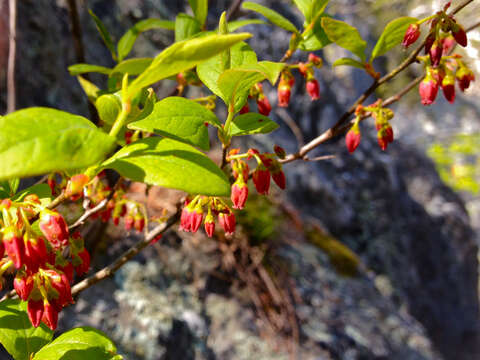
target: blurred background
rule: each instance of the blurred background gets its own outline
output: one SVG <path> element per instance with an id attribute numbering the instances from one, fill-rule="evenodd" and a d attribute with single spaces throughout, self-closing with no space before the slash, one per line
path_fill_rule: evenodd
<path id="1" fill-rule="evenodd" d="M 480 359 L 480 340 L 478 272 L 478 248 L 480 225 L 480 80 L 463 93 L 458 92 L 454 106 L 448 103 L 439 92 L 435 105 L 423 108 L 416 88 L 391 108 L 396 112 L 392 123 L 396 140 L 384 153 L 378 147 L 372 120 L 362 122 L 362 143 L 353 156 L 347 153 L 343 137 L 318 147 L 312 156 L 334 155 L 333 159 L 316 162 L 297 162 L 286 165 L 287 191 L 272 189 L 270 197 L 251 196 L 244 211 L 238 213 L 239 230 L 234 239 L 226 239 L 220 234 L 212 240 L 203 235 L 178 232 L 176 227 L 108 279 L 82 293 L 73 305 L 62 312 L 59 331 L 86 324 L 101 329 L 111 337 L 127 360 L 183 359 L 403 359 Z M 89 116 L 87 100 L 75 78 L 68 75 L 67 66 L 84 60 L 89 63 L 111 67 L 114 63 L 103 44 L 86 9 L 92 9 L 117 41 L 135 22 L 150 17 L 174 20 L 177 12 L 191 12 L 186 1 L 146 0 L 76 0 L 84 46 L 75 49 L 71 28 L 71 0 L 17 0 L 16 108 L 47 106 Z M 266 93 L 274 108 L 270 117 L 282 126 L 274 134 L 233 144 L 244 149 L 253 146 L 268 152 L 276 142 L 290 153 L 331 126 L 372 82 L 360 69 L 330 66 L 335 60 L 348 54 L 334 44 L 316 53 L 324 59 L 324 67 L 316 72 L 321 88 L 321 99 L 313 103 L 305 92 L 303 80 L 298 77 L 287 111 L 276 107 L 276 89 L 265 83 Z M 357 27 L 372 49 L 387 22 L 399 16 L 425 17 L 444 6 L 445 1 L 391 0 L 363 1 L 333 0 L 326 11 Z M 137 235 L 93 220 L 84 230 L 93 257 L 93 271 L 102 268 L 138 240 Z M 288 46 L 288 33 L 268 25 L 251 25 L 243 29 L 255 35 L 249 42 L 261 60 L 279 61 Z M 132 183 L 129 195 L 147 204 L 150 214 L 160 214 L 163 208 L 172 211 L 180 193 Z M 6 113 L 7 91 L 6 82 L 8 47 L 8 0 L 0 0 L 0 114 Z M 173 41 L 173 32 L 154 29 L 139 36 L 131 56 L 154 56 Z M 468 33 L 469 47 L 460 50 L 479 79 L 480 75 L 480 27 Z M 379 88 L 376 97 L 390 97 L 421 73 L 420 65 L 414 65 L 392 82 Z M 300 28 L 303 19 L 289 0 L 263 0 L 257 2 L 276 9 Z M 384 74 L 406 56 L 401 47 L 374 61 L 375 69 Z M 480 4 L 474 1 L 456 17 L 467 28 L 479 22 Z M 214 29 L 222 12 L 236 1 L 210 0 L 208 27 Z M 156 90 L 160 97 L 171 92 L 176 84 L 165 80 Z M 187 91 L 189 97 L 208 95 L 207 89 L 194 88 Z M 99 75 L 90 77 L 99 87 L 105 87 L 106 78 Z M 79 209 L 66 206 L 67 217 L 77 218 Z M 291 61 L 305 61 L 309 54 L 297 52 Z M 257 17 L 241 10 L 234 13 L 233 18 Z M 217 107 L 219 118 L 225 118 L 225 108 Z M 374 95 L 366 103 L 375 102 Z"/>

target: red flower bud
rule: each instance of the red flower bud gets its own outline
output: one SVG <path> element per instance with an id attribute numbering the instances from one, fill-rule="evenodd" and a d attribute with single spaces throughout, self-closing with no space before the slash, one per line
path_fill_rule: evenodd
<path id="1" fill-rule="evenodd" d="M 280 82 L 277 92 L 278 100 L 278 106 L 283 107 L 287 107 L 289 103 L 291 94 L 291 90 L 289 85 L 285 83 Z"/>
<path id="2" fill-rule="evenodd" d="M 54 178 L 48 178 L 47 183 L 51 190 L 52 197 L 53 195 L 54 197 L 56 193 L 55 189 L 56 185 L 56 182 Z"/>
<path id="3" fill-rule="evenodd" d="M 40 214 L 40 218 L 39 225 L 40 229 L 45 237 L 51 244 L 55 249 L 68 245 L 69 234 L 67 225 L 63 217 L 59 213 L 48 210 L 43 210 Z"/>
<path id="4" fill-rule="evenodd" d="M 241 107 L 240 114 L 245 114 L 249 112 L 250 112 L 250 110 L 248 102 L 248 100 L 242 108 Z"/>
<path id="5" fill-rule="evenodd" d="M 467 36 L 465 31 L 462 26 L 458 24 L 454 24 L 452 31 L 452 34 L 455 39 L 460 46 L 465 47 L 467 46 Z"/>
<path id="6" fill-rule="evenodd" d="M 46 271 L 49 278 L 51 287 L 58 292 L 58 296 L 57 300 L 59 305 L 62 306 L 73 303 L 69 279 L 65 273 L 61 274 L 53 270 Z"/>
<path id="7" fill-rule="evenodd" d="M 286 153 L 284 149 L 278 145 L 274 145 L 274 151 L 278 158 L 283 159 L 286 157 Z"/>
<path id="8" fill-rule="evenodd" d="M 190 225 L 191 223 L 190 231 L 194 233 L 197 232 L 202 223 L 203 215 L 203 214 L 202 210 L 200 206 L 197 206 L 193 211 L 191 217 L 190 216 L 191 221 Z"/>
<path id="9" fill-rule="evenodd" d="M 267 97 L 263 94 L 259 94 L 259 95 L 256 100 L 258 109 L 258 112 L 263 115 L 267 116 L 270 114 L 271 110 L 271 106 Z"/>
<path id="10" fill-rule="evenodd" d="M 475 80 L 475 77 L 472 71 L 465 66 L 462 66 L 457 70 L 456 74 L 456 78 L 459 86 L 462 92 L 463 92 L 470 86 L 470 82 Z"/>
<path id="11" fill-rule="evenodd" d="M 29 318 L 31 322 L 34 327 L 38 327 L 42 318 L 44 310 L 44 304 L 43 300 L 29 300 L 28 302 L 27 309 L 27 313 Z"/>
<path id="12" fill-rule="evenodd" d="M 81 250 L 77 255 L 77 261 L 80 260 L 81 262 L 79 265 L 75 266 L 75 270 L 78 275 L 80 276 L 88 272 L 90 265 L 90 255 L 86 249 Z"/>
<path id="13" fill-rule="evenodd" d="M 0 239 L 0 259 L 4 257 L 5 252 L 5 248 L 4 244 Z"/>
<path id="14" fill-rule="evenodd" d="M 28 276 L 23 272 L 19 272 L 14 279 L 14 283 L 13 284 L 17 294 L 23 301 L 27 301 L 28 298 L 30 294 L 33 289 L 34 283 L 33 278 L 32 276 Z"/>
<path id="15" fill-rule="evenodd" d="M 254 184 L 258 193 L 261 194 L 267 195 L 268 193 L 269 188 L 270 184 L 270 173 L 265 167 L 263 164 L 259 164 L 253 174 L 252 177 Z"/>
<path id="16" fill-rule="evenodd" d="M 454 103 L 455 97 L 455 77 L 450 73 L 445 76 L 441 84 L 444 96 L 448 102 L 453 103 Z"/>
<path id="17" fill-rule="evenodd" d="M 134 217 L 130 214 L 125 217 L 125 222 L 124 227 L 125 225 L 125 230 L 128 231 L 132 229 L 134 225 Z"/>
<path id="18" fill-rule="evenodd" d="M 425 54 L 427 54 L 429 53 L 432 46 L 435 40 L 435 35 L 433 34 L 429 34 L 427 38 L 425 44 L 424 50 Z"/>
<path id="19" fill-rule="evenodd" d="M 359 145 L 361 140 L 361 132 L 360 134 L 358 123 L 355 123 L 352 127 L 347 133 L 346 138 L 346 145 L 349 152 L 349 153 L 353 153 Z"/>
<path id="20" fill-rule="evenodd" d="M 406 48 L 415 42 L 416 42 L 420 35 L 420 28 L 419 24 L 413 23 L 414 24 L 410 24 L 404 36 L 404 38 L 402 42 L 402 46 Z"/>
<path id="21" fill-rule="evenodd" d="M 194 232 L 198 231 L 203 219 L 203 214 L 202 207 L 199 205 L 194 208 L 190 204 L 186 206 L 182 209 L 181 219 L 181 223 L 180 227 L 183 231 L 190 232 Z"/>
<path id="22" fill-rule="evenodd" d="M 313 53 L 309 53 L 308 60 L 311 63 L 315 66 L 318 67 L 322 65 L 322 59 L 314 54 Z"/>
<path id="23" fill-rule="evenodd" d="M 25 248 L 23 239 L 18 235 L 16 230 L 13 226 L 9 226 L 4 229 L 3 242 L 7 254 L 14 264 L 17 269 L 21 267 L 25 262 Z"/>
<path id="24" fill-rule="evenodd" d="M 131 143 L 132 141 L 133 133 L 134 135 L 133 131 L 126 131 L 124 135 L 125 139 L 125 141 L 127 145 Z"/>
<path id="25" fill-rule="evenodd" d="M 39 266 L 43 265 L 47 260 L 47 251 L 44 239 L 41 236 L 37 237 L 30 237 L 26 236 L 25 247 L 25 262 L 29 270 L 36 272 Z"/>
<path id="26" fill-rule="evenodd" d="M 388 127 L 385 128 L 386 134 L 386 140 L 390 143 L 392 143 L 394 140 L 394 136 L 393 129 L 389 124 Z"/>
<path id="27" fill-rule="evenodd" d="M 436 79 L 432 76 L 430 71 L 427 71 L 427 75 L 422 81 L 419 86 L 419 91 L 421 99 L 423 105 L 430 105 L 434 102 L 438 92 L 438 83 Z"/>
<path id="28" fill-rule="evenodd" d="M 53 301 L 49 302 L 48 300 L 45 300 L 43 304 L 44 308 L 42 319 L 43 322 L 53 331 L 57 328 L 58 318 L 58 314 L 60 310 L 56 304 L 52 304 L 55 302 Z"/>
<path id="29" fill-rule="evenodd" d="M 151 240 L 150 244 L 154 244 L 158 242 L 158 241 L 162 239 L 163 235 L 161 234 L 160 234 L 156 236 Z"/>
<path id="30" fill-rule="evenodd" d="M 446 56 L 449 54 L 456 44 L 456 42 L 453 36 L 449 35 L 441 40 L 442 42 L 442 46 L 443 50 L 442 55 Z"/>
<path id="31" fill-rule="evenodd" d="M 207 235 L 207 236 L 211 238 L 213 236 L 215 229 L 215 222 L 213 217 L 211 213 L 208 213 L 205 219 L 204 224 L 204 228 Z"/>
<path id="32" fill-rule="evenodd" d="M 223 213 L 219 213 L 219 221 L 224 230 L 226 235 L 230 235 L 234 233 L 236 224 L 235 216 L 232 211 L 227 214 Z"/>
<path id="33" fill-rule="evenodd" d="M 142 215 L 138 214 L 135 216 L 134 225 L 135 230 L 136 230 L 141 233 L 143 231 L 145 224 L 145 219 Z"/>
<path id="34" fill-rule="evenodd" d="M 63 266 L 57 266 L 57 269 L 63 272 L 69 281 L 70 282 L 74 281 L 73 280 L 74 272 L 74 268 L 71 262 L 65 262 L 67 263 Z"/>
<path id="35" fill-rule="evenodd" d="M 439 40 L 435 40 L 431 47 L 429 52 L 431 63 L 433 67 L 437 67 L 439 64 L 442 57 L 443 48 L 442 44 Z"/>
<path id="36" fill-rule="evenodd" d="M 318 81 L 314 78 L 309 80 L 306 83 L 306 89 L 312 100 L 316 100 L 320 98 L 319 89 L 319 85 Z"/>
<path id="37" fill-rule="evenodd" d="M 272 175 L 272 178 L 279 188 L 283 190 L 286 188 L 286 180 L 284 172 L 281 170 L 273 172 L 272 171 L 271 177 Z"/>
<path id="38" fill-rule="evenodd" d="M 247 200 L 248 196 L 248 187 L 246 183 L 244 181 L 243 177 L 238 177 L 237 181 L 232 185 L 231 194 L 231 200 L 235 209 L 243 209 Z"/>

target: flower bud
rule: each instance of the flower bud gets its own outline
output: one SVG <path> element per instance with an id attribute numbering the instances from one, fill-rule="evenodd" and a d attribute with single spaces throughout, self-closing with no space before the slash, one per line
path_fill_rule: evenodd
<path id="1" fill-rule="evenodd" d="M 48 210 L 43 210 L 40 215 L 39 227 L 45 237 L 51 244 L 56 250 L 68 244 L 69 234 L 67 225 L 62 215 L 56 212 Z"/>
<path id="2" fill-rule="evenodd" d="M 56 181 L 54 177 L 50 177 L 47 179 L 47 183 L 51 190 L 52 197 L 56 195 L 56 191 L 55 189 L 56 185 Z"/>
<path id="3" fill-rule="evenodd" d="M 231 211 L 228 213 L 220 213 L 219 216 L 219 221 L 224 230 L 226 235 L 230 235 L 234 233 L 236 224 L 235 215 Z"/>
<path id="4" fill-rule="evenodd" d="M 361 140 L 361 134 L 359 129 L 358 122 L 355 122 L 351 129 L 347 132 L 346 139 L 346 145 L 349 152 L 349 153 L 353 153 L 359 145 Z"/>
<path id="5" fill-rule="evenodd" d="M 13 226 L 9 226 L 4 229 L 3 236 L 3 243 L 5 247 L 5 251 L 14 264 L 17 269 L 21 267 L 25 262 L 25 249 L 24 242 L 21 236 L 18 235 L 17 230 Z"/>
<path id="6" fill-rule="evenodd" d="M 442 55 L 446 56 L 449 55 L 449 54 L 456 44 L 456 42 L 453 36 L 449 35 L 441 40 L 443 50 Z"/>
<path id="7" fill-rule="evenodd" d="M 25 263 L 28 269 L 34 272 L 38 271 L 38 267 L 44 264 L 47 260 L 47 250 L 44 239 L 41 236 L 35 237 L 30 236 L 26 233 L 24 237 L 25 243 Z"/>
<path id="8" fill-rule="evenodd" d="M 254 184 L 258 193 L 261 194 L 267 195 L 268 193 L 269 188 L 270 184 L 270 173 L 263 164 L 259 164 L 253 174 L 252 177 Z"/>
<path id="9" fill-rule="evenodd" d="M 190 219 L 191 223 L 190 224 L 190 231 L 194 233 L 197 232 L 202 223 L 203 215 L 203 211 L 201 206 L 200 204 L 195 207 L 195 208 L 192 213 Z"/>
<path id="10" fill-rule="evenodd" d="M 459 86 L 462 92 L 463 92 L 470 86 L 470 82 L 475 80 L 475 77 L 473 73 L 470 69 L 465 66 L 461 66 L 457 71 L 456 74 L 456 78 Z"/>
<path id="11" fill-rule="evenodd" d="M 248 100 L 243 107 L 241 109 L 239 113 L 241 114 L 245 114 L 250 112 L 250 110 L 248 102 Z"/>
<path id="12" fill-rule="evenodd" d="M 14 287 L 15 290 L 18 295 L 23 301 L 27 301 L 28 298 L 30 294 L 33 289 L 34 283 L 33 278 L 32 276 L 28 276 L 25 272 L 22 271 L 17 273 L 13 283 Z"/>
<path id="13" fill-rule="evenodd" d="M 132 229 L 134 225 L 134 217 L 130 214 L 128 214 L 125 218 L 124 222 L 125 230 L 128 231 Z"/>
<path id="14" fill-rule="evenodd" d="M 68 277 L 65 273 L 61 274 L 53 270 L 49 270 L 45 272 L 49 278 L 51 287 L 58 293 L 58 298 L 56 298 L 60 306 L 64 306 L 73 302 L 71 291 L 70 284 Z"/>
<path id="15" fill-rule="evenodd" d="M 442 57 L 443 49 L 442 42 L 438 40 L 435 40 L 431 47 L 429 52 L 431 63 L 433 67 L 437 67 L 440 63 L 440 61 Z"/>
<path id="16" fill-rule="evenodd" d="M 259 94 L 256 100 L 258 109 L 258 112 L 263 115 L 267 116 L 270 114 L 271 110 L 271 106 L 267 97 L 262 93 L 260 94 Z"/>
<path id="17" fill-rule="evenodd" d="M 306 89 L 311 98 L 312 101 L 320 98 L 319 89 L 319 85 L 318 81 L 314 78 L 307 80 L 306 85 Z"/>
<path id="18" fill-rule="evenodd" d="M 321 67 L 323 62 L 321 58 L 312 53 L 309 53 L 308 60 L 311 63 L 316 67 Z"/>
<path id="19" fill-rule="evenodd" d="M 207 236 L 211 238 L 213 236 L 215 229 L 215 222 L 213 217 L 211 213 L 209 213 L 205 218 L 204 224 L 204 228 L 207 235 Z"/>
<path id="20" fill-rule="evenodd" d="M 55 304 L 54 306 L 53 301 L 44 300 L 43 306 L 44 306 L 43 316 L 42 317 L 42 321 L 53 331 L 57 328 L 59 308 Z"/>
<path id="21" fill-rule="evenodd" d="M 286 153 L 284 149 L 278 145 L 274 145 L 274 151 L 278 158 L 283 159 L 285 159 L 286 155 Z"/>
<path id="22" fill-rule="evenodd" d="M 90 265 L 90 255 L 86 249 L 84 249 L 78 253 L 76 258 L 74 259 L 79 263 L 75 268 L 76 273 L 80 276 L 88 272 Z"/>
<path id="23" fill-rule="evenodd" d="M 443 79 L 441 85 L 443 92 L 444 96 L 448 102 L 453 103 L 454 103 L 455 97 L 455 76 L 450 71 Z"/>
<path id="24" fill-rule="evenodd" d="M 44 303 L 42 299 L 38 300 L 29 300 L 28 302 L 27 309 L 27 313 L 29 318 L 31 322 L 34 327 L 38 327 L 42 318 L 44 310 Z"/>
<path id="25" fill-rule="evenodd" d="M 246 183 L 244 181 L 243 177 L 238 177 L 234 184 L 232 185 L 231 194 L 231 200 L 235 209 L 243 209 L 247 200 L 248 196 L 248 187 Z"/>
<path id="26" fill-rule="evenodd" d="M 419 92 L 421 99 L 423 105 L 431 105 L 435 100 L 436 96 L 438 92 L 438 84 L 437 80 L 433 74 L 432 68 L 428 68 L 426 77 L 422 81 L 419 86 Z"/>
<path id="27" fill-rule="evenodd" d="M 458 24 L 454 24 L 452 30 L 452 34 L 455 39 L 457 43 L 463 47 L 466 47 L 467 45 L 467 36 L 465 31 L 462 26 Z"/>
<path id="28" fill-rule="evenodd" d="M 57 266 L 57 269 L 63 272 L 69 281 L 70 282 L 74 281 L 73 280 L 74 272 L 74 268 L 71 262 L 66 262 L 65 265 L 61 266 Z"/>
<path id="29" fill-rule="evenodd" d="M 410 24 L 405 33 L 404 38 L 402 42 L 402 46 L 406 48 L 410 46 L 412 44 L 416 42 L 420 35 L 420 28 L 419 24 L 415 23 L 411 24 Z"/>

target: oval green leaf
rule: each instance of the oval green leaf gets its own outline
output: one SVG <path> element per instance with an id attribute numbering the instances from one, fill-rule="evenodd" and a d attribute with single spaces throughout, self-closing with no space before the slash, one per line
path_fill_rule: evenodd
<path id="1" fill-rule="evenodd" d="M 0 342 L 15 360 L 30 360 L 30 354 L 37 352 L 45 345 L 50 342 L 53 336 L 53 332 L 46 327 L 43 323 L 35 329 L 31 324 L 26 311 L 27 307 L 27 303 L 22 301 L 9 299 L 0 302 Z"/>
<path id="2" fill-rule="evenodd" d="M 160 29 L 175 30 L 175 24 L 171 21 L 153 18 L 149 18 L 141 21 L 137 23 L 126 32 L 119 41 L 117 45 L 118 60 L 121 61 L 129 54 L 136 40 L 141 33 L 148 30 L 162 28 Z"/>
<path id="3" fill-rule="evenodd" d="M 410 24 L 414 23 L 418 21 L 418 19 L 411 17 L 402 17 L 392 21 L 388 23 L 380 37 L 377 42 L 373 50 L 371 55 L 370 62 L 377 57 L 383 55 L 391 49 L 401 43 L 404 37 L 406 31 Z"/>
<path id="4" fill-rule="evenodd" d="M 152 62 L 154 58 L 135 58 L 131 59 L 125 60 L 116 65 L 111 72 L 112 74 L 119 73 L 123 74 L 127 73 L 130 75 L 139 75 L 148 68 Z"/>
<path id="5" fill-rule="evenodd" d="M 358 68 L 363 69 L 365 68 L 364 64 L 356 60 L 349 58 L 339 58 L 341 59 L 337 59 L 332 65 L 333 67 L 340 66 L 350 66 Z"/>
<path id="6" fill-rule="evenodd" d="M 261 14 L 266 18 L 272 23 L 286 30 L 294 33 L 299 34 L 299 32 L 295 26 L 287 19 L 283 16 L 277 12 L 271 9 L 256 3 L 250 2 L 244 2 L 242 6 L 245 9 L 254 11 Z"/>
<path id="7" fill-rule="evenodd" d="M 104 162 L 103 167 L 114 169 L 122 175 L 134 181 L 144 182 L 148 184 L 161 186 L 185 191 L 192 194 L 200 194 L 210 196 L 230 196 L 230 184 L 225 175 L 216 164 L 205 155 L 191 146 L 171 139 L 156 137 L 150 137 L 131 144 L 121 149 L 111 158 Z"/>
<path id="8" fill-rule="evenodd" d="M 352 52 L 352 53 L 356 55 L 363 61 L 365 61 L 365 56 L 366 42 L 362 38 L 360 34 L 356 28 L 342 21 L 336 20 L 329 17 L 322 17 L 321 21 L 321 25 L 330 41 L 334 42 L 341 47 Z"/>
<path id="9" fill-rule="evenodd" d="M 233 32 L 244 26 L 255 24 L 268 24 L 268 23 L 262 20 L 258 19 L 248 19 L 244 20 L 239 20 L 228 22 L 227 26 L 229 32 Z"/>
<path id="10" fill-rule="evenodd" d="M 208 9 L 208 0 L 188 0 L 194 14 L 200 25 L 203 26 L 205 23 L 207 17 Z"/>
<path id="11" fill-rule="evenodd" d="M 251 113 L 242 114 L 234 118 L 230 128 L 230 136 L 235 136 L 257 134 L 264 134 L 269 133 L 275 130 L 279 127 L 277 123 L 273 121 L 269 118 L 263 115 L 251 112 Z"/>
<path id="12" fill-rule="evenodd" d="M 304 51 L 315 51 L 320 49 L 333 42 L 329 39 L 321 25 L 321 19 L 324 17 L 330 17 L 329 15 L 325 14 L 319 16 L 315 22 L 312 29 L 311 28 L 305 32 L 303 39 L 299 44 L 299 48 Z"/>
<path id="13" fill-rule="evenodd" d="M 229 48 L 233 45 L 252 36 L 247 33 L 239 33 L 241 34 L 219 35 L 213 34 L 184 41 L 173 44 L 158 55 L 147 69 L 138 77 L 132 82 L 128 88 L 128 97 L 132 97 L 142 88 L 150 85 L 158 81 L 194 67 L 205 60 L 222 52 Z"/>
<path id="14" fill-rule="evenodd" d="M 123 358 L 117 352 L 115 344 L 102 332 L 93 328 L 87 327 L 82 327 L 70 330 L 64 333 L 49 344 L 43 347 L 40 351 L 35 354 L 33 360 L 81 360 L 85 359 L 92 360 L 119 360 Z"/>
<path id="15" fill-rule="evenodd" d="M 26 108 L 12 113 L 0 119 L 0 179 L 37 175 L 54 171 L 61 171 L 86 167 L 102 161 L 113 148 L 114 144 L 114 139 L 96 128 L 90 121 L 80 116 L 49 108 Z"/>
<path id="16" fill-rule="evenodd" d="M 221 124 L 213 112 L 194 101 L 179 97 L 168 97 L 156 103 L 151 114 L 142 120 L 134 122 L 128 125 L 129 129 L 139 130 L 157 134 L 193 145 L 204 150 L 209 150 L 209 141 L 208 130 L 206 123 L 221 128 Z"/>
<path id="17" fill-rule="evenodd" d="M 121 110 L 122 105 L 120 99 L 116 95 L 110 94 L 104 94 L 97 99 L 95 103 L 96 108 L 98 112 L 100 119 L 107 124 L 111 125 L 116 121 L 117 117 Z"/>
<path id="18" fill-rule="evenodd" d="M 103 66 L 88 64 L 82 63 L 78 63 L 80 64 L 75 64 L 68 67 L 68 70 L 72 76 L 75 76 L 86 73 L 99 73 L 103 74 L 108 75 L 111 73 L 112 69 Z"/>

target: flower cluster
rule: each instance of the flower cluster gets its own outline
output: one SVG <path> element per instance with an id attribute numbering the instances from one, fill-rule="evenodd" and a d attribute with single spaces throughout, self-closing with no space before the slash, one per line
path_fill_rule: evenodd
<path id="1" fill-rule="evenodd" d="M 14 282 L 14 288 L 21 299 L 28 302 L 27 310 L 30 321 L 36 328 L 42 321 L 53 330 L 56 328 L 59 313 L 63 307 L 73 302 L 71 294 L 70 284 L 73 280 L 74 270 L 79 275 L 83 275 L 88 271 L 90 264 L 90 255 L 84 246 L 84 242 L 79 232 L 70 234 L 66 223 L 62 215 L 55 211 L 46 209 L 41 203 L 37 195 L 29 194 L 22 201 L 14 202 L 8 199 L 2 201 L 0 207 L 2 214 L 0 238 L 0 254 L 2 258 L 0 262 L 0 269 L 1 275 L 12 266 L 17 270 Z M 32 223 L 38 218 L 38 231 L 33 228 Z"/>
<path id="2" fill-rule="evenodd" d="M 418 58 L 424 63 L 426 70 L 426 75 L 419 86 L 419 91 L 421 99 L 423 105 L 430 105 L 434 102 L 440 86 L 446 99 L 452 104 L 455 99 L 455 79 L 461 91 L 465 91 L 474 79 L 473 73 L 461 59 L 461 56 L 457 54 L 450 56 L 450 53 L 456 44 L 463 46 L 467 46 L 467 36 L 463 27 L 457 23 L 454 17 L 446 14 L 449 4 L 447 4 L 443 10 L 417 23 L 411 24 L 406 31 L 402 45 L 406 48 L 417 41 L 421 33 L 420 28 L 420 24 L 426 21 L 430 21 L 430 30 L 426 40 L 424 49 L 426 56 Z"/>

